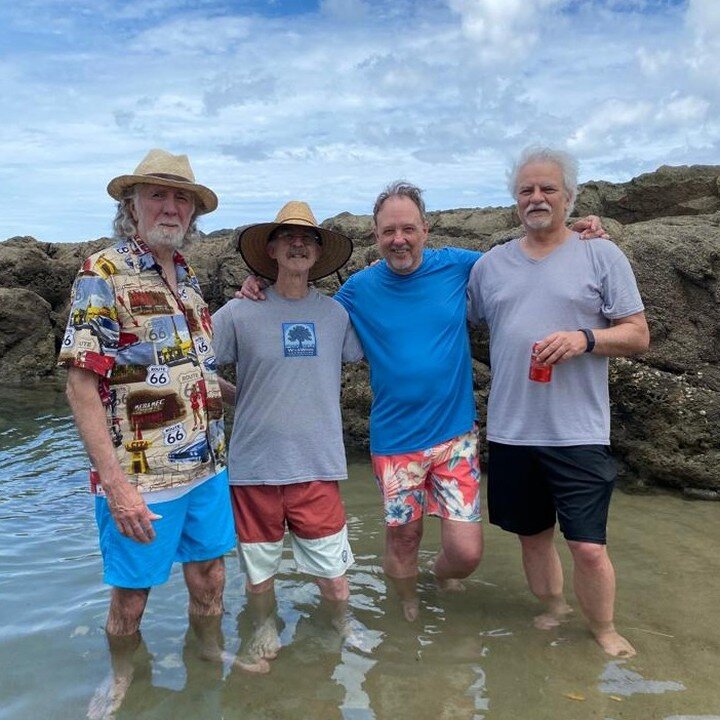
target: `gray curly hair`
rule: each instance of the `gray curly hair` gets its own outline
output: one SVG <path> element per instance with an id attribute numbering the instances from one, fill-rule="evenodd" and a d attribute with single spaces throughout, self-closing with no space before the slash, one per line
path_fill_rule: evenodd
<path id="1" fill-rule="evenodd" d="M 133 238 L 137 235 L 137 225 L 132 214 L 132 209 L 137 197 L 140 183 L 128 187 L 124 192 L 120 201 L 118 202 L 116 214 L 112 224 L 113 230 L 113 237 L 118 239 Z M 199 214 L 197 201 L 195 201 L 196 208 L 193 214 L 187 231 L 183 239 L 183 247 L 200 238 L 196 221 Z"/>
<path id="2" fill-rule="evenodd" d="M 571 215 L 577 198 L 578 188 L 578 162 L 573 156 L 563 150 L 537 145 L 533 145 L 524 149 L 507 175 L 508 189 L 514 199 L 517 200 L 517 181 L 519 173 L 525 166 L 532 163 L 551 162 L 560 168 L 563 178 L 564 189 L 568 195 L 568 206 L 566 212 L 566 219 Z"/>

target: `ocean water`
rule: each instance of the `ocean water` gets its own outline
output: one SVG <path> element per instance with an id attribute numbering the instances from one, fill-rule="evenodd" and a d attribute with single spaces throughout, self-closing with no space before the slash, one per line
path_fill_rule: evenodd
<path id="1" fill-rule="evenodd" d="M 288 553 L 277 585 L 278 619 L 282 648 L 268 676 L 249 675 L 228 664 L 216 665 L 200 660 L 195 635 L 188 628 L 185 591 L 179 567 L 167 584 L 152 591 L 143 625 L 143 641 L 134 658 L 135 677 L 116 718 L 239 720 L 392 720 L 509 720 L 513 719 L 720 720 L 720 504 L 691 502 L 667 495 L 634 496 L 616 492 L 611 510 L 610 548 L 618 576 L 617 627 L 640 651 L 631 661 L 606 657 L 589 636 L 577 611 L 569 622 L 552 631 L 537 631 L 531 622 L 539 607 L 526 588 L 515 538 L 486 526 L 486 557 L 461 594 L 447 595 L 436 590 L 430 576 L 420 575 L 420 615 L 414 623 L 405 622 L 380 568 L 384 535 L 377 493 L 365 457 L 352 463 L 344 491 L 356 563 L 349 573 L 355 642 L 343 643 L 331 627 L 319 603 L 315 585 L 295 573 Z M 86 491 L 86 460 L 62 395 L 52 389 L 0 390 L 0 720 L 85 718 L 91 699 L 111 669 L 103 628 L 109 592 L 102 581 L 91 500 Z M 225 650 L 236 654 L 247 640 L 249 622 L 236 557 L 229 555 L 223 631 Z M 438 544 L 438 524 L 428 520 L 420 562 L 431 559 Z M 566 569 L 569 557 L 561 546 Z"/>

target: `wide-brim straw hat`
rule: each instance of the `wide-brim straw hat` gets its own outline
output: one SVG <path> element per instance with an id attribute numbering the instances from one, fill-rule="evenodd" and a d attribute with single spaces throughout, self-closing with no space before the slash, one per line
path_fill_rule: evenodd
<path id="1" fill-rule="evenodd" d="M 197 214 L 204 214 L 214 211 L 218 204 L 218 198 L 212 190 L 196 182 L 187 155 L 174 155 L 162 149 L 151 149 L 137 167 L 133 174 L 119 176 L 110 181 L 107 187 L 108 194 L 116 200 L 121 200 L 124 192 L 127 188 L 140 183 L 151 184 L 183 189 L 195 194 L 198 201 L 196 209 Z"/>
<path id="2" fill-rule="evenodd" d="M 308 204 L 301 201 L 290 201 L 281 208 L 274 222 L 256 224 L 249 226 L 241 231 L 238 238 L 238 249 L 247 265 L 255 274 L 274 281 L 278 274 L 277 261 L 269 257 L 266 250 L 269 237 L 273 230 L 282 225 L 290 225 L 313 228 L 319 233 L 322 243 L 322 253 L 309 272 L 308 281 L 314 281 L 336 272 L 349 260 L 353 250 L 353 243 L 349 238 L 337 232 L 319 226 Z"/>

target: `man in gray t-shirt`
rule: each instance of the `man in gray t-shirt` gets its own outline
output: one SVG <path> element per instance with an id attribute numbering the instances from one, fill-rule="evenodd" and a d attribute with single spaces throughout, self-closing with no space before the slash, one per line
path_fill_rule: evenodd
<path id="1" fill-rule="evenodd" d="M 613 656 L 632 656 L 636 650 L 613 628 L 615 573 L 606 550 L 606 521 L 616 470 L 609 452 L 610 419 L 608 389 L 608 358 L 636 353 L 648 348 L 649 336 L 642 303 L 629 262 L 614 244 L 606 240 L 583 241 L 565 226 L 577 193 L 577 164 L 568 154 L 545 148 L 527 148 L 516 165 L 509 184 L 527 235 L 492 249 L 475 264 L 469 280 L 469 317 L 472 322 L 486 321 L 490 330 L 491 385 L 486 426 L 489 444 L 488 499 L 490 522 L 519 535 L 527 579 L 532 592 L 546 605 L 546 612 L 536 618 L 536 625 L 544 629 L 558 624 L 570 610 L 564 599 L 562 568 L 553 540 L 556 517 L 573 557 L 575 594 L 600 647 Z"/>
<path id="2" fill-rule="evenodd" d="M 250 610 L 254 617 L 254 635 L 245 654 L 250 656 L 250 668 L 266 671 L 280 648 L 274 619 L 274 577 L 280 567 L 285 529 L 289 530 L 297 568 L 315 577 L 323 598 L 331 604 L 335 623 L 345 629 L 349 589 L 345 571 L 353 562 L 338 482 L 347 477 L 340 408 L 341 362 L 360 360 L 364 355 L 345 309 L 336 301 L 309 287 L 308 282 L 332 273 L 345 264 L 352 251 L 352 241 L 338 233 L 319 227 L 307 204 L 295 201 L 285 204 L 274 222 L 246 227 L 239 239 L 239 249 L 250 269 L 276 282 L 267 291 L 267 301 L 260 304 L 234 298 L 213 315 L 214 345 L 218 364 L 235 363 L 237 373 L 235 415 L 229 451 L 231 494 L 241 567 L 245 571 Z"/>

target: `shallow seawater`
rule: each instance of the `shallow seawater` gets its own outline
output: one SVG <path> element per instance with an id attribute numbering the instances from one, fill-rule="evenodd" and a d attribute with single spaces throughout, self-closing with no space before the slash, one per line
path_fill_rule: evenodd
<path id="1" fill-rule="evenodd" d="M 178 567 L 168 584 L 152 591 L 143 625 L 143 642 L 135 656 L 135 678 L 117 718 L 239 720 L 279 720 L 504 719 L 720 720 L 720 504 L 691 502 L 667 495 L 636 496 L 616 493 L 611 510 L 610 548 L 618 576 L 617 626 L 639 650 L 639 657 L 622 662 L 605 657 L 589 636 L 578 613 L 561 628 L 545 633 L 531 624 L 538 607 L 526 588 L 515 538 L 486 526 L 486 557 L 461 594 L 439 594 L 429 576 L 420 576 L 420 618 L 407 624 L 381 571 L 383 536 L 378 497 L 366 460 L 352 463 L 344 491 L 356 564 L 349 573 L 356 642 L 344 645 L 330 627 L 313 584 L 293 572 L 289 554 L 277 586 L 278 616 L 283 646 L 268 675 L 255 677 L 228 666 L 215 666 L 199 659 L 196 637 L 188 628 L 185 590 Z M 110 670 L 103 628 L 109 590 L 102 583 L 91 500 L 86 491 L 86 461 L 62 395 L 48 390 L 0 390 L 0 720 L 84 718 L 93 694 Z M 230 554 L 223 631 L 226 650 L 235 654 L 248 639 L 249 620 L 235 557 Z M 438 544 L 438 523 L 427 520 L 421 562 L 429 560 Z M 560 548 L 567 569 L 569 555 Z"/>

